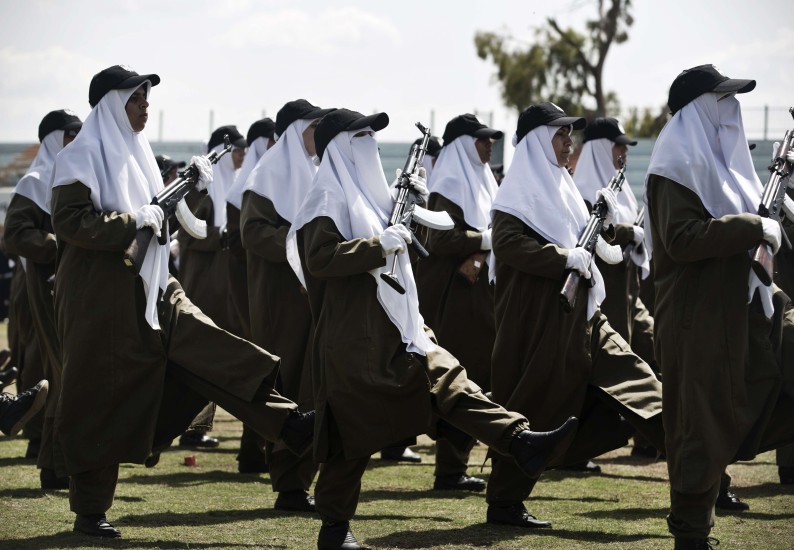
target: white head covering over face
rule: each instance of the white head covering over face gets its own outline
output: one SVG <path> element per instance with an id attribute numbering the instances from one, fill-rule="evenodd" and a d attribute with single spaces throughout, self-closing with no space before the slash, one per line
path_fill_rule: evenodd
<path id="1" fill-rule="evenodd" d="M 574 175 L 574 180 L 583 198 L 591 204 L 595 204 L 598 190 L 603 189 L 618 172 L 613 163 L 613 142 L 605 137 L 588 141 L 584 144 L 577 163 Z M 626 178 L 617 197 L 617 209 L 614 215 L 613 223 L 633 225 L 638 213 L 636 198 Z M 647 248 L 643 246 L 637 252 L 637 247 L 633 247 L 630 255 L 633 263 L 642 269 L 643 278 L 647 277 L 650 271 L 649 259 Z"/>
<path id="2" fill-rule="evenodd" d="M 235 206 L 238 210 L 241 209 L 242 198 L 243 194 L 246 189 L 246 182 L 248 177 L 264 154 L 268 149 L 269 137 L 261 136 L 255 139 L 248 148 L 242 166 L 235 176 L 234 182 L 230 188 L 227 195 L 227 202 Z"/>
<path id="3" fill-rule="evenodd" d="M 207 190 L 213 205 L 213 226 L 220 228 L 225 228 L 227 220 L 226 211 L 227 196 L 234 183 L 236 173 L 231 152 L 222 157 L 216 164 L 213 164 L 213 181 Z M 222 143 L 213 147 L 208 153 L 214 152 L 220 153 L 226 146 Z"/>
<path id="4" fill-rule="evenodd" d="M 64 130 L 53 130 L 42 141 L 38 151 L 31 165 L 24 176 L 20 179 L 13 192 L 24 196 L 32 201 L 45 212 L 49 214 L 49 205 L 51 194 L 51 181 L 56 156 L 63 148 Z"/>
<path id="5" fill-rule="evenodd" d="M 496 195 L 492 210 L 505 212 L 519 219 L 549 242 L 566 249 L 574 248 L 589 218 L 585 203 L 567 169 L 558 165 L 551 141 L 559 127 L 543 125 L 531 130 L 518 144 L 510 167 Z M 602 275 L 593 261 L 590 268 L 593 285 L 589 290 L 588 297 L 587 318 L 591 319 L 597 308 L 606 296 Z M 491 275 L 495 272 L 492 266 Z"/>
<path id="6" fill-rule="evenodd" d="M 110 90 L 90 112 L 75 140 L 58 155 L 55 162 L 53 186 L 67 185 L 77 181 L 90 188 L 90 196 L 96 210 L 102 212 L 134 213 L 143 205 L 150 204 L 151 200 L 163 187 L 163 181 L 150 145 L 144 134 L 133 130 L 125 110 L 126 102 L 136 89 Z M 140 275 L 143 281 L 147 301 L 145 316 L 148 323 L 154 329 L 160 329 L 156 305 L 160 292 L 165 290 L 168 278 L 169 245 L 159 245 L 154 235 L 149 244 Z M 148 91 L 152 85 L 147 81 L 144 85 Z"/>
<path id="7" fill-rule="evenodd" d="M 670 179 L 692 191 L 699 197 L 705 208 L 716 220 L 729 214 L 756 213 L 760 203 L 763 186 L 754 169 L 743 126 L 739 101 L 732 95 L 726 98 L 724 94 L 710 92 L 699 96 L 679 110 L 666 124 L 655 143 L 647 174 L 656 174 Z M 750 274 L 750 300 L 756 288 L 767 296 L 762 296 L 762 302 L 771 303 L 771 287 L 762 286 L 751 269 Z M 646 248 L 652 252 L 651 231 L 646 231 Z M 767 309 L 767 317 L 772 315 Z"/>
<path id="8" fill-rule="evenodd" d="M 428 188 L 431 193 L 438 193 L 457 205 L 462 209 L 465 221 L 470 226 L 480 231 L 486 230 L 490 224 L 490 211 L 498 186 L 489 165 L 482 162 L 475 146 L 476 138 L 468 135 L 462 135 L 443 147 L 440 153 L 428 184 Z"/>
<path id="9" fill-rule="evenodd" d="M 278 214 L 287 221 L 292 222 L 311 185 L 318 168 L 306 150 L 303 139 L 303 133 L 314 119 L 297 119 L 290 124 L 276 143 L 262 159 L 251 173 L 246 183 L 246 191 L 249 189 L 272 202 Z"/>
<path id="10" fill-rule="evenodd" d="M 370 238 L 381 234 L 388 224 L 393 204 L 389 188 L 384 176 L 378 152 L 377 140 L 371 135 L 354 137 L 360 130 L 340 133 L 328 144 L 312 187 L 292 223 L 287 239 L 287 257 L 292 268 L 305 287 L 305 280 L 300 263 L 295 233 L 311 220 L 321 216 L 331 217 L 344 239 Z M 419 312 L 417 289 L 407 252 L 398 255 L 394 272 L 407 292 L 402 296 L 380 278 L 380 274 L 390 271 L 394 256 L 388 256 L 384 267 L 374 269 L 369 272 L 377 284 L 377 298 L 387 315 L 399 331 L 408 351 L 425 354 L 435 347 L 424 331 L 424 322 Z"/>

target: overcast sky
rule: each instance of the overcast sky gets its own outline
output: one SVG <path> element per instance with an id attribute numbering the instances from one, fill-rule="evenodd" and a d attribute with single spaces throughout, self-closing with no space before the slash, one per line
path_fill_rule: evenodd
<path id="1" fill-rule="evenodd" d="M 505 32 L 527 42 L 548 16 L 557 17 L 561 24 L 583 30 L 582 24 L 596 13 L 593 0 L 394 1 L 346 0 L 333 2 L 316 0 L 2 0 L 0 10 L 0 142 L 35 142 L 39 120 L 50 110 L 69 107 L 83 119 L 88 113 L 88 87 L 91 77 L 106 66 L 125 63 L 140 73 L 158 73 L 163 81 L 150 95 L 150 118 L 146 131 L 150 140 L 207 140 L 210 130 L 210 111 L 214 112 L 214 126 L 236 124 L 244 134 L 255 119 L 274 115 L 285 102 L 302 97 L 322 107 L 345 107 L 367 113 L 378 110 L 390 113 L 391 125 L 379 135 L 381 140 L 406 141 L 418 136 L 414 122 L 435 123 L 434 133 L 441 135 L 445 122 L 459 113 L 478 111 L 487 124 L 491 112 L 493 125 L 512 133 L 516 114 L 503 108 L 492 64 L 477 57 L 472 39 L 477 31 Z M 629 41 L 611 48 L 605 71 L 605 87 L 618 93 L 623 106 L 658 107 L 664 104 L 671 80 L 684 68 L 711 62 L 731 77 L 757 79 L 757 90 L 742 97 L 748 134 L 757 138 L 763 126 L 759 108 L 766 104 L 776 108 L 770 128 L 776 133 L 793 124 L 782 108 L 794 104 L 794 33 L 790 24 L 794 13 L 790 0 L 760 0 L 738 3 L 713 0 L 635 0 Z"/>

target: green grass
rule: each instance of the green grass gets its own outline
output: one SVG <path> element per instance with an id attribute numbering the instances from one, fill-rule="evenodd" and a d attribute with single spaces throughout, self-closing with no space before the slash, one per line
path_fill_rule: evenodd
<path id="1" fill-rule="evenodd" d="M 114 541 L 96 541 L 71 533 L 73 516 L 69 511 L 66 491 L 44 492 L 38 488 L 38 473 L 32 461 L 22 459 L 26 443 L 23 439 L 0 438 L 0 548 L 27 549 L 72 548 L 243 548 L 314 549 L 320 521 L 312 514 L 286 515 L 273 510 L 274 497 L 267 475 L 237 474 L 235 457 L 241 431 L 240 423 L 220 410 L 213 433 L 222 440 L 219 449 L 197 452 L 171 447 L 153 470 L 139 465 L 122 465 L 115 503 L 108 515 L 125 537 Z M 391 465 L 374 458 L 364 478 L 361 500 L 352 528 L 359 538 L 379 549 L 560 548 L 673 548 L 664 519 L 669 502 L 665 463 L 630 458 L 628 446 L 598 459 L 604 473 L 600 475 L 549 473 L 539 482 L 528 505 L 530 512 L 554 522 L 553 529 L 534 531 L 486 525 L 484 495 L 432 491 L 433 461 L 432 442 L 423 437 L 416 449 L 423 457 L 422 465 Z M 794 487 L 778 485 L 773 453 L 766 453 L 753 462 L 731 466 L 736 493 L 752 506 L 748 513 L 718 516 L 713 535 L 722 541 L 720 548 L 794 548 Z M 485 447 L 477 445 L 470 464 L 482 464 Z M 184 456 L 195 453 L 197 467 L 184 467 Z"/>
<path id="2" fill-rule="evenodd" d="M 74 515 L 69 511 L 67 491 L 45 492 L 39 489 L 38 471 L 33 461 L 22 459 L 27 441 L 0 437 L 0 549 L 108 548 L 173 549 L 237 548 L 314 549 L 320 520 L 310 514 L 286 515 L 273 510 L 274 496 L 267 475 L 239 475 L 235 458 L 242 424 L 219 409 L 213 434 L 221 439 L 220 448 L 202 453 L 173 447 L 164 453 L 156 468 L 122 464 L 115 502 L 107 517 L 122 530 L 123 538 L 109 541 L 89 539 L 71 532 Z M 665 517 L 669 503 L 666 464 L 629 457 L 629 446 L 597 459 L 603 470 L 602 475 L 547 473 L 537 485 L 527 505 L 531 513 L 554 522 L 554 528 L 536 531 L 486 525 L 484 494 L 431 491 L 434 459 L 432 442 L 423 436 L 415 448 L 424 459 L 421 465 L 394 465 L 373 458 L 365 475 L 360 502 L 352 527 L 359 539 L 379 549 L 518 549 L 531 548 L 672 549 L 673 541 L 666 529 Z M 779 486 L 773 453 L 765 453 L 752 462 L 731 466 L 735 492 L 752 507 L 740 515 L 719 515 L 712 535 L 722 540 L 719 549 L 794 549 L 794 486 Z M 478 445 L 471 456 L 469 473 L 477 473 L 484 459 L 485 447 Z M 185 455 L 196 455 L 197 467 L 183 466 Z M 5 325 L 0 323 L 0 346 L 5 339 Z M 491 469 L 486 466 L 481 475 L 487 477 Z"/>

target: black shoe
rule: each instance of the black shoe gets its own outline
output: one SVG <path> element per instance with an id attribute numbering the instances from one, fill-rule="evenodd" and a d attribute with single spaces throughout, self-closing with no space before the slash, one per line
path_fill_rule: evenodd
<path id="1" fill-rule="evenodd" d="M 179 447 L 196 448 L 215 448 L 219 446 L 219 439 L 208 436 L 203 432 L 185 432 L 179 439 Z"/>
<path id="2" fill-rule="evenodd" d="M 421 456 L 408 447 L 391 447 L 381 450 L 381 460 L 402 462 L 421 463 L 422 460 Z"/>
<path id="3" fill-rule="evenodd" d="M 302 512 L 316 512 L 314 497 L 304 491 L 299 490 L 295 491 L 280 491 L 274 505 L 274 509 L 283 511 Z"/>
<path id="4" fill-rule="evenodd" d="M 47 380 L 42 380 L 32 388 L 16 396 L 12 396 L 4 394 L 0 403 L 0 430 L 9 437 L 16 435 L 22 428 L 38 411 L 42 409 L 45 403 L 49 386 Z M 38 456 L 38 449 L 35 449 L 34 459 Z"/>
<path id="5" fill-rule="evenodd" d="M 779 466 L 778 469 L 780 481 L 781 484 L 794 484 L 794 466 Z"/>
<path id="6" fill-rule="evenodd" d="M 558 468 L 558 470 L 577 472 L 595 474 L 601 473 L 601 467 L 593 462 L 591 459 L 587 461 L 563 467 Z"/>
<path id="7" fill-rule="evenodd" d="M 42 490 L 52 490 L 69 489 L 69 476 L 59 477 L 57 476 L 54 470 L 47 468 L 42 468 L 40 471 L 40 482 Z"/>
<path id="8" fill-rule="evenodd" d="M 548 528 L 552 526 L 550 521 L 539 520 L 528 512 L 523 504 L 516 504 L 508 506 L 501 506 L 489 505 L 487 511 L 487 523 L 495 524 L 508 525 L 527 528 Z"/>
<path id="9" fill-rule="evenodd" d="M 645 457 L 653 459 L 663 458 L 656 448 L 651 445 L 646 446 L 642 446 L 634 445 L 631 451 L 630 456 L 635 457 Z"/>
<path id="10" fill-rule="evenodd" d="M 729 489 L 723 493 L 719 494 L 715 503 L 715 507 L 720 510 L 738 512 L 747 510 L 751 507 L 741 500 L 733 493 Z"/>
<path id="11" fill-rule="evenodd" d="M 553 431 L 545 432 L 533 432 L 529 430 L 523 430 L 516 435 L 510 445 L 509 451 L 518 465 L 531 480 L 539 478 L 550 459 L 554 458 L 565 451 L 574 439 L 578 426 L 578 419 L 570 416 L 562 425 Z"/>
<path id="12" fill-rule="evenodd" d="M 486 486 L 485 480 L 480 478 L 463 474 L 454 475 L 436 476 L 433 488 L 435 490 L 452 490 L 475 491 L 483 491 Z"/>
<path id="13" fill-rule="evenodd" d="M 19 373 L 17 367 L 13 366 L 7 368 L 0 372 L 0 390 L 16 381 Z"/>
<path id="14" fill-rule="evenodd" d="M 686 538 L 676 537 L 675 539 L 674 550 L 712 550 L 717 547 L 720 543 L 718 539 L 711 537 L 699 539 Z"/>
<path id="15" fill-rule="evenodd" d="M 263 459 L 261 460 L 238 460 L 238 472 L 247 474 L 250 473 L 260 474 L 261 473 L 269 473 L 269 464 Z"/>
<path id="16" fill-rule="evenodd" d="M 319 550 L 371 550 L 370 547 L 360 545 L 350 529 L 349 522 L 336 522 L 334 523 L 323 521 L 318 537 L 317 546 Z"/>
<path id="17" fill-rule="evenodd" d="M 161 457 L 161 453 L 157 452 L 153 452 L 144 460 L 144 464 L 146 468 L 152 468 L 156 466 L 159 462 Z"/>
<path id="18" fill-rule="evenodd" d="M 87 535 L 100 537 L 117 538 L 121 537 L 121 532 L 108 522 L 104 514 L 96 515 L 77 515 L 75 521 L 73 531 L 82 533 Z"/>
<path id="19" fill-rule="evenodd" d="M 310 411 L 306 413 L 302 413 L 296 410 L 292 410 L 289 414 L 285 422 L 280 435 L 282 441 L 290 451 L 301 458 L 311 447 L 314 435 L 315 411 Z"/>

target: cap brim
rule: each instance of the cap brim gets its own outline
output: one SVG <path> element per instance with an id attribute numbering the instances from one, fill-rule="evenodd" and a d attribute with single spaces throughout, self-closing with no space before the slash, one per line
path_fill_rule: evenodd
<path id="1" fill-rule="evenodd" d="M 160 83 L 160 77 L 155 74 L 150 74 L 146 75 L 139 75 L 130 77 L 120 82 L 114 89 L 124 89 L 137 88 L 144 82 L 148 80 L 151 84 L 152 88 Z"/>
<path id="2" fill-rule="evenodd" d="M 74 121 L 67 124 L 63 127 L 61 129 L 66 132 L 69 131 L 74 130 L 78 130 L 82 128 L 83 123 L 78 121 Z"/>
<path id="3" fill-rule="evenodd" d="M 636 140 L 632 140 L 625 135 L 619 135 L 614 139 L 614 143 L 625 145 L 635 146 L 638 142 Z"/>
<path id="4" fill-rule="evenodd" d="M 347 131 L 360 130 L 368 127 L 377 132 L 389 125 L 389 116 L 385 113 L 376 113 L 376 114 L 365 116 L 354 121 L 345 129 Z"/>
<path id="5" fill-rule="evenodd" d="M 546 123 L 546 125 L 551 126 L 573 126 L 573 130 L 582 130 L 586 125 L 586 119 L 582 117 L 571 117 L 563 116 Z"/>
<path id="6" fill-rule="evenodd" d="M 478 138 L 488 138 L 496 140 L 500 140 L 504 137 L 504 133 L 501 131 L 486 127 L 475 131 L 471 136 Z"/>
<path id="7" fill-rule="evenodd" d="M 301 119 L 316 119 L 320 118 L 333 111 L 337 109 L 334 108 L 328 108 L 324 109 L 315 109 L 308 112 L 301 116 Z"/>
<path id="8" fill-rule="evenodd" d="M 727 92 L 746 93 L 752 91 L 756 85 L 756 80 L 740 79 L 728 79 L 717 85 L 712 91 L 715 92 Z"/>

